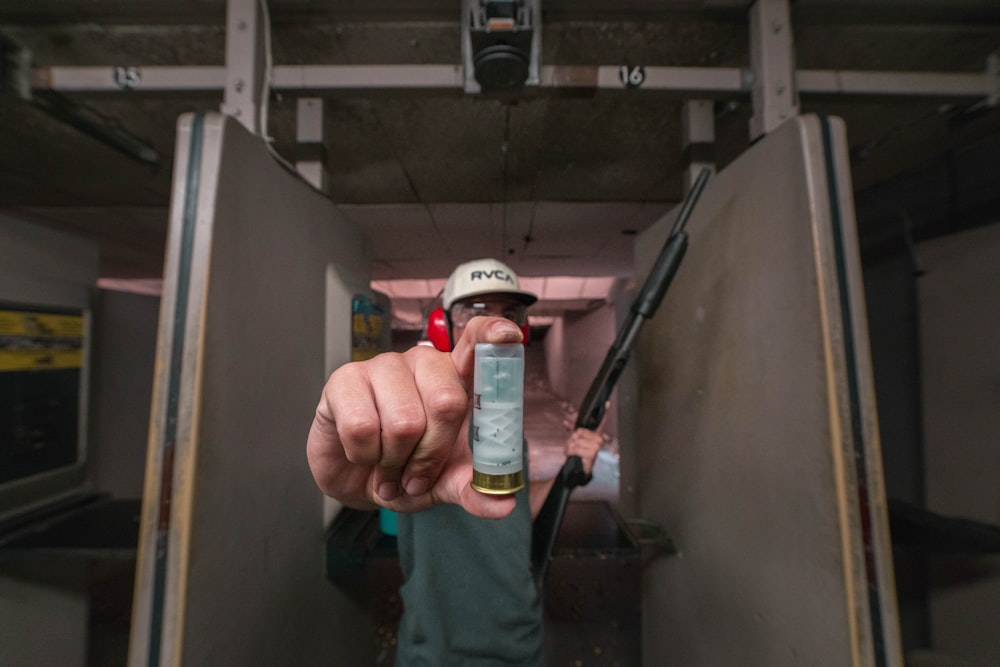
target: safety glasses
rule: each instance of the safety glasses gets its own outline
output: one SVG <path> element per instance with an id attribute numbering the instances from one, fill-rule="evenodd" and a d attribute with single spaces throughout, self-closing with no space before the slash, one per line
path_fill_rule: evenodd
<path id="1" fill-rule="evenodd" d="M 509 298 L 500 296 L 487 296 L 483 297 L 471 297 L 454 303 L 450 309 L 451 322 L 454 327 L 464 328 L 473 317 L 480 316 L 488 316 L 503 317 L 510 320 L 519 326 L 523 326 L 527 323 L 526 306 Z"/>

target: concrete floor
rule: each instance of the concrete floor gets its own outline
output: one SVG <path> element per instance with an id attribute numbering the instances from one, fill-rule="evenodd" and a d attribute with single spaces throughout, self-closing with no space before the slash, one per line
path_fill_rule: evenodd
<path id="1" fill-rule="evenodd" d="M 641 665 L 641 619 L 640 586 L 641 563 L 635 552 L 621 545 L 615 546 L 601 535 L 607 531 L 608 516 L 603 502 L 574 502 L 568 510 L 566 520 L 544 590 L 545 664 L 549 667 L 627 667 Z M 369 559 L 368 580 L 373 615 L 376 667 L 394 667 L 398 623 L 404 608 L 399 593 L 401 575 L 397 559 L 390 555 Z M 387 554 L 391 554 L 393 538 L 383 538 Z"/>

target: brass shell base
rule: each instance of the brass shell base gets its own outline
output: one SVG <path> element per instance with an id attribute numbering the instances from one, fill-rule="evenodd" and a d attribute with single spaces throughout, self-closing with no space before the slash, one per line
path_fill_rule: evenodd
<path id="1" fill-rule="evenodd" d="M 473 477 L 471 483 L 472 488 L 482 493 L 499 495 L 504 494 L 512 494 L 524 488 L 523 471 L 519 471 L 512 473 L 497 475 L 492 475 L 473 470 Z"/>

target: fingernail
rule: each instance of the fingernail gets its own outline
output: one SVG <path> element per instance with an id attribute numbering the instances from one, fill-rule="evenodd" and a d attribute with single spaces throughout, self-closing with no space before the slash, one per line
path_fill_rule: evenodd
<path id="1" fill-rule="evenodd" d="M 381 499 L 385 501 L 390 501 L 396 498 L 399 494 L 399 485 L 394 482 L 383 482 L 378 488 L 378 494 Z"/>
<path id="2" fill-rule="evenodd" d="M 521 330 L 512 323 L 506 320 L 498 322 L 492 326 L 492 333 L 496 336 L 515 342 L 520 340 L 522 336 Z"/>
<path id="3" fill-rule="evenodd" d="M 411 496 L 417 496 L 426 492 L 429 486 L 428 480 L 424 478 L 412 478 L 405 485 L 406 493 Z"/>

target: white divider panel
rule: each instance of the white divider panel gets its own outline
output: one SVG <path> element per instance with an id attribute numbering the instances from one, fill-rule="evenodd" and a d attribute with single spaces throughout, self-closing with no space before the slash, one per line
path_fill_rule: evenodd
<path id="1" fill-rule="evenodd" d="M 663 525 L 677 543 L 679 555 L 651 560 L 643 574 L 643 656 L 646 665 L 832 666 L 902 664 L 872 378 L 844 128 L 839 120 L 804 116 L 788 121 L 711 179 L 687 227 L 691 237 L 687 256 L 656 318 L 643 329 L 638 351 L 640 394 L 638 486 L 641 513 Z M 646 274 L 672 225 L 672 213 L 640 237 L 637 243 L 637 275 Z"/>
<path id="2" fill-rule="evenodd" d="M 262 142 L 225 115 L 208 113 L 183 116 L 179 122 L 170 228 L 160 320 L 130 656 L 131 665 L 292 665 L 361 664 L 371 661 L 370 619 L 356 604 L 325 580 L 322 502 L 305 460 L 305 440 L 327 370 L 350 359 L 351 295 L 367 289 L 369 252 L 364 235 L 343 219 L 332 203 L 274 160 Z"/>

